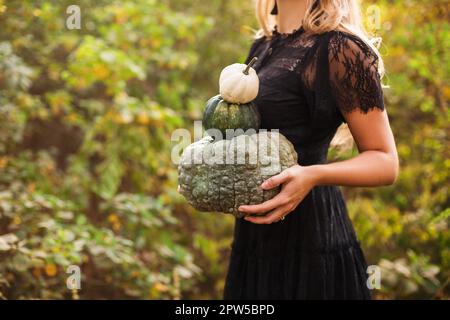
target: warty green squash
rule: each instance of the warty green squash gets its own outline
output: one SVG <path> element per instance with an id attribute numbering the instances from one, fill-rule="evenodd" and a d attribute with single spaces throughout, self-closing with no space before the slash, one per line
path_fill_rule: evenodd
<path id="1" fill-rule="evenodd" d="M 263 181 L 296 164 L 297 160 L 297 154 L 292 144 L 280 133 L 268 131 L 262 131 L 258 133 L 238 136 L 231 139 L 214 140 L 210 135 L 190 145 L 184 150 L 178 167 L 179 175 L 179 191 L 193 207 L 201 211 L 205 211 L 229 213 L 239 218 L 244 216 L 238 209 L 240 205 L 259 204 L 274 197 L 280 191 L 280 187 L 269 190 L 263 190 L 260 186 Z"/>

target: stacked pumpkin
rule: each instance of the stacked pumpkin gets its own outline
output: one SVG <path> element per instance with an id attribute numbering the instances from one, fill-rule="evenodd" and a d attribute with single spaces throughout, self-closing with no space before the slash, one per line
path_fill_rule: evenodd
<path id="1" fill-rule="evenodd" d="M 259 204 L 272 198 L 281 191 L 279 187 L 271 190 L 263 190 L 260 186 L 263 181 L 297 163 L 297 155 L 291 143 L 282 135 L 276 132 L 257 132 L 260 127 L 260 115 L 256 107 L 252 102 L 257 97 L 259 86 L 259 80 L 256 72 L 252 67 L 257 58 L 253 58 L 249 64 L 233 64 L 227 67 L 221 72 L 219 80 L 219 95 L 215 96 L 208 100 L 203 117 L 203 125 L 207 133 L 216 132 L 188 146 L 184 151 L 181 157 L 178 169 L 179 173 L 179 191 L 193 207 L 201 211 L 212 211 L 230 213 L 239 218 L 244 215 L 238 209 L 240 205 Z"/>

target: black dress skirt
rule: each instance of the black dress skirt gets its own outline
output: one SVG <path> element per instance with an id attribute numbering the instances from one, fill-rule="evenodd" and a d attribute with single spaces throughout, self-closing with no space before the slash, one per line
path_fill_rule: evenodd
<path id="1" fill-rule="evenodd" d="M 281 34 L 275 28 L 270 39 L 264 37 L 254 41 L 247 58 L 247 64 L 254 55 L 259 58 L 254 66 L 260 79 L 259 94 L 255 101 L 262 118 L 262 129 L 277 129 L 292 142 L 299 156 L 298 163 L 303 166 L 326 163 L 329 144 L 340 124 L 345 121 L 343 115 L 348 112 L 367 112 L 373 108 L 384 109 L 382 88 L 377 70 L 378 63 L 376 54 L 358 37 L 342 32 L 334 31 L 319 35 L 311 35 L 301 28 L 289 34 Z M 348 215 L 343 195 L 338 186 L 318 186 L 313 188 L 296 209 L 283 220 L 269 225 L 254 224 L 243 219 L 236 220 L 231 254 L 224 292 L 224 299 L 370 299 L 370 292 L 366 284 L 366 262 Z"/>

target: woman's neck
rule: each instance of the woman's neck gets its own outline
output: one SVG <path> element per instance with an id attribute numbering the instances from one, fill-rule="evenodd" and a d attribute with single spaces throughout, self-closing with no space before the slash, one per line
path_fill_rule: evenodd
<path id="1" fill-rule="evenodd" d="M 277 7 L 278 11 L 277 20 L 277 28 L 280 33 L 290 33 L 302 26 L 302 22 L 306 11 L 306 0 L 277 0 Z"/>

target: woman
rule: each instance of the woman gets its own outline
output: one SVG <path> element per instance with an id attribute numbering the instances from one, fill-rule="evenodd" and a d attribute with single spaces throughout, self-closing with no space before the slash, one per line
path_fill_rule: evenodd
<path id="1" fill-rule="evenodd" d="M 268 189 L 281 185 L 283 190 L 274 198 L 259 205 L 240 206 L 240 210 L 248 215 L 236 221 L 230 264 L 225 286 L 224 299 L 370 299 L 370 292 L 366 284 L 366 263 L 348 215 L 343 196 L 338 186 L 379 186 L 393 184 L 398 174 L 398 159 L 395 143 L 384 106 L 380 77 L 383 67 L 377 50 L 367 38 L 360 23 L 359 10 L 356 0 L 277 0 L 258 0 L 257 15 L 261 26 L 260 37 L 255 40 L 250 50 L 247 62 L 256 55 L 259 59 L 254 67 L 260 79 L 260 90 L 255 102 L 261 114 L 263 128 L 280 130 L 294 145 L 299 155 L 298 165 L 290 168 L 264 182 L 261 188 Z M 343 122 L 347 123 L 360 152 L 358 156 L 348 160 L 326 164 L 327 150 L 337 129 Z"/>

